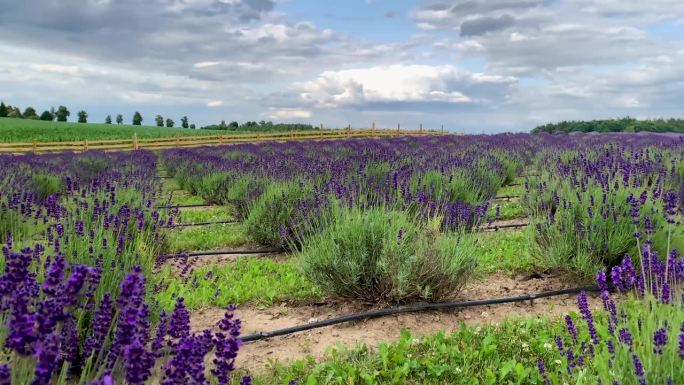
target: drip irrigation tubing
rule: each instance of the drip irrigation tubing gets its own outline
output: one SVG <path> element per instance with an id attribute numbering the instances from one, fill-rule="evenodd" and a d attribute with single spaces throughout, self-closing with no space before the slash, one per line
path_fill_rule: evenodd
<path id="1" fill-rule="evenodd" d="M 495 200 L 511 199 L 516 198 L 521 198 L 521 196 L 517 195 L 503 195 L 501 196 L 495 196 L 494 199 Z"/>
<path id="2" fill-rule="evenodd" d="M 529 223 L 522 223 L 520 224 L 504 224 L 496 226 L 491 226 L 483 227 L 478 229 L 479 232 L 488 231 L 488 230 L 495 231 L 499 229 L 512 228 L 520 228 L 529 226 Z"/>
<path id="3" fill-rule="evenodd" d="M 176 255 L 169 256 L 169 258 L 202 257 L 203 256 L 231 255 L 248 255 L 257 254 L 280 253 L 286 251 L 279 248 L 264 248 L 266 249 L 252 250 L 225 250 L 203 251 L 192 252 L 175 254 Z"/>
<path id="4" fill-rule="evenodd" d="M 184 208 L 205 207 L 224 207 L 222 206 L 212 204 L 208 204 L 204 203 L 205 204 L 195 204 L 175 205 L 167 205 L 155 206 L 156 209 L 165 209 Z"/>
<path id="5" fill-rule="evenodd" d="M 193 223 L 185 224 L 174 224 L 173 228 L 191 227 L 198 226 L 203 226 L 219 224 L 235 224 L 240 223 L 240 222 L 233 220 L 224 220 L 224 221 L 202 222 Z"/>
<path id="6" fill-rule="evenodd" d="M 422 312 L 426 311 L 463 308 L 529 301 L 532 303 L 536 299 L 546 298 L 564 295 L 578 294 L 581 292 L 597 292 L 601 290 L 596 286 L 581 287 L 536 293 L 532 293 L 519 296 L 480 300 L 433 303 L 425 303 L 361 312 L 296 326 L 267 332 L 260 332 L 239 338 L 244 342 L 251 342 L 295 333 L 353 321 L 363 320 L 398 314 Z"/>

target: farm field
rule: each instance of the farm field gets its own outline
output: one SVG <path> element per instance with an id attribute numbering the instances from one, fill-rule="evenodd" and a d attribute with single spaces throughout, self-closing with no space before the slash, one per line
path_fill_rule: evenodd
<path id="1" fill-rule="evenodd" d="M 3 246 L 0 283 L 0 377 L 12 384 L 125 384 L 565 384 L 684 384 L 684 257 L 684 226 L 680 223 L 684 198 L 684 142 L 680 136 L 615 134 L 591 135 L 503 134 L 490 136 L 408 137 L 252 144 L 156 151 L 0 156 L 0 242 Z M 365 316 L 323 327 L 311 327 L 347 315 L 384 310 L 395 313 L 380 317 Z M 305 330 L 274 335 L 268 333 L 297 326 Z M 477 299 L 502 303 L 474 304 Z"/>
<path id="2" fill-rule="evenodd" d="M 30 142 L 35 139 L 36 141 L 49 142 L 91 140 L 128 139 L 133 137 L 134 133 L 141 139 L 152 138 L 172 137 L 177 135 L 186 136 L 209 135 L 225 134 L 225 131 L 207 130 L 197 130 L 178 128 L 172 128 L 152 126 L 140 126 L 91 123 L 56 122 L 26 119 L 0 118 L 0 142 Z"/>

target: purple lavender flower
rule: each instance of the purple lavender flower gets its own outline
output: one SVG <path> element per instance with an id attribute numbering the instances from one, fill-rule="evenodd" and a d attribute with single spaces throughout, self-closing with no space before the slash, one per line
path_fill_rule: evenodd
<path id="1" fill-rule="evenodd" d="M 578 341 L 577 336 L 577 330 L 572 319 L 570 315 L 566 315 L 565 318 L 567 329 L 570 336 L 571 336 L 574 343 L 577 344 Z"/>
<path id="2" fill-rule="evenodd" d="M 34 378 L 30 385 L 50 385 L 52 375 L 58 363 L 60 339 L 57 334 L 52 333 L 48 335 L 41 341 L 39 343 L 35 354 L 37 362 L 35 367 Z"/>
<path id="3" fill-rule="evenodd" d="M 633 341 L 632 336 L 628 329 L 627 328 L 623 328 L 619 330 L 619 332 L 618 337 L 620 342 L 624 343 L 626 345 L 631 349 Z"/>
<path id="4" fill-rule="evenodd" d="M 653 349 L 655 354 L 663 354 L 663 348 L 667 342 L 667 330 L 663 328 L 660 328 L 654 332 L 653 339 L 654 345 L 654 349 Z"/>
<path id="5" fill-rule="evenodd" d="M 551 382 L 545 369 L 544 362 L 542 358 L 538 358 L 537 363 L 537 367 L 540 374 L 544 380 L 544 384 L 549 385 L 552 383 Z"/>
<path id="6" fill-rule="evenodd" d="M 681 333 L 679 336 L 679 356 L 683 361 L 684 359 L 684 322 L 681 327 Z"/>
<path id="7" fill-rule="evenodd" d="M 179 297 L 176 302 L 175 307 L 170 317 L 168 334 L 173 338 L 179 339 L 186 337 L 190 335 L 190 315 L 184 304 L 184 297 Z"/>
<path id="8" fill-rule="evenodd" d="M 589 307 L 587 298 L 585 292 L 581 292 L 578 296 L 578 306 L 584 320 L 586 321 L 593 344 L 598 344 L 598 337 L 597 332 L 594 325 L 593 316 Z"/>
<path id="9" fill-rule="evenodd" d="M 639 377 L 643 377 L 644 373 L 643 366 L 639 358 L 636 354 L 633 354 L 632 357 L 633 366 L 634 366 L 635 375 Z"/>
<path id="10" fill-rule="evenodd" d="M 9 367 L 7 363 L 3 364 L 0 364 L 0 385 L 11 385 L 11 380 Z"/>

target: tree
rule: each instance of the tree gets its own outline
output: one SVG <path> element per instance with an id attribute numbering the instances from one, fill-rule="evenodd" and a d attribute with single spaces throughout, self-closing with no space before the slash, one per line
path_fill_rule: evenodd
<path id="1" fill-rule="evenodd" d="M 58 122 L 66 122 L 68 117 L 69 115 L 70 117 L 70 111 L 64 106 L 59 106 L 56 113 L 56 117 Z"/>
<path id="2" fill-rule="evenodd" d="M 54 119 L 53 115 L 50 111 L 44 110 L 40 116 L 40 120 L 47 121 L 51 121 Z"/>
<path id="3" fill-rule="evenodd" d="M 12 108 L 8 113 L 7 117 L 12 118 L 20 118 L 22 117 L 20 109 L 15 107 L 16 108 Z"/>
<path id="4" fill-rule="evenodd" d="M 132 123 L 134 125 L 141 125 L 141 124 L 143 120 L 142 115 L 137 111 L 136 111 L 133 116 Z"/>
<path id="5" fill-rule="evenodd" d="M 156 115 L 155 120 L 157 126 L 159 127 L 163 127 L 164 125 L 164 120 L 162 116 L 160 115 Z"/>
<path id="6" fill-rule="evenodd" d="M 239 123 L 236 121 L 232 121 L 229 126 L 231 130 L 237 130 L 239 127 Z"/>
<path id="7" fill-rule="evenodd" d="M 189 128 L 188 119 L 188 117 L 187 116 L 183 116 L 181 119 L 181 127 L 184 128 Z"/>
<path id="8" fill-rule="evenodd" d="M 107 115 L 105 120 L 105 124 L 112 124 L 112 120 L 111 115 Z"/>
<path id="9" fill-rule="evenodd" d="M 27 119 L 38 119 L 38 116 L 35 109 L 33 107 L 29 106 L 24 110 L 23 117 Z"/>
<path id="10" fill-rule="evenodd" d="M 78 112 L 78 123 L 87 123 L 87 121 L 88 115 L 86 111 L 82 110 Z"/>
<path id="11" fill-rule="evenodd" d="M 172 119 L 168 118 L 166 120 L 166 127 L 170 128 L 174 127 L 175 122 Z"/>
<path id="12" fill-rule="evenodd" d="M 190 124 L 190 129 L 196 129 L 196 128 L 195 124 Z"/>
<path id="13" fill-rule="evenodd" d="M 122 114 L 117 114 L 116 119 L 116 123 L 120 125 L 121 124 L 123 124 L 123 118 Z"/>
<path id="14" fill-rule="evenodd" d="M 8 113 L 8 109 L 4 103 L 5 102 L 0 102 L 0 117 L 7 117 Z"/>

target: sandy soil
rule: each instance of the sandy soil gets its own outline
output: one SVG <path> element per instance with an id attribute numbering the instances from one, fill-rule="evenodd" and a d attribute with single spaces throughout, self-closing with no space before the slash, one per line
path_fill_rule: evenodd
<path id="1" fill-rule="evenodd" d="M 460 310 L 434 311 L 397 315 L 337 325 L 245 344 L 241 349 L 237 365 L 256 373 L 262 371 L 274 360 L 285 362 L 310 356 L 320 359 L 329 347 L 341 343 L 351 346 L 364 343 L 374 348 L 380 341 L 393 341 L 399 339 L 402 328 L 408 328 L 415 336 L 427 336 L 442 330 L 448 332 L 458 329 L 461 324 L 496 323 L 509 318 L 528 317 L 553 317 L 560 316 L 576 309 L 576 296 L 562 296 L 547 299 L 535 300 L 534 305 L 528 302 L 468 308 Z M 243 322 L 243 335 L 275 330 L 371 309 L 371 306 L 346 301 L 313 305 L 293 306 L 283 304 L 265 309 L 259 309 L 247 306 L 237 309 L 236 314 Z M 512 296 L 571 287 L 573 283 L 561 277 L 535 278 L 520 281 L 501 274 L 494 274 L 485 281 L 472 282 L 453 300 L 482 299 Z M 222 317 L 225 310 L 214 308 L 195 312 L 192 316 L 192 324 L 195 330 L 213 328 Z M 596 298 L 590 298 L 592 307 L 598 306 L 600 301 Z"/>

